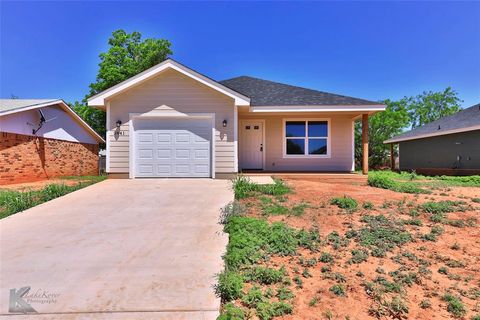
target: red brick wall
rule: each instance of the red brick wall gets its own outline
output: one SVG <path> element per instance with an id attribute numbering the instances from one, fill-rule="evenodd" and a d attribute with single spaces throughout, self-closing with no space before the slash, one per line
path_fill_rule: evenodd
<path id="1" fill-rule="evenodd" d="M 5 184 L 27 182 L 62 176 L 93 175 L 98 175 L 98 144 L 88 144 L 45 138 L 24 135 L 11 133 L 0 132 L 0 185 Z"/>

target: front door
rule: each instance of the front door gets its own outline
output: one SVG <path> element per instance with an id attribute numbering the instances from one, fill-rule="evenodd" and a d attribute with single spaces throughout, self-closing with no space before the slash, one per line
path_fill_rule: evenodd
<path id="1" fill-rule="evenodd" d="M 263 169 L 263 151 L 264 147 L 263 126 L 263 121 L 255 120 L 242 120 L 240 123 L 240 136 L 239 143 L 240 157 L 239 157 L 241 169 Z"/>

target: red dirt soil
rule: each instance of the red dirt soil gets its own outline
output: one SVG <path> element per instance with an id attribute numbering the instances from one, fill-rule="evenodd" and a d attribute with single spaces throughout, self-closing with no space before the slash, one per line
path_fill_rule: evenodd
<path id="1" fill-rule="evenodd" d="M 348 264 L 347 260 L 351 257 L 350 250 L 359 246 L 353 241 L 345 248 L 335 250 L 329 245 L 322 246 L 319 251 L 331 253 L 335 258 L 331 272 L 339 272 L 345 276 L 346 297 L 338 297 L 328 290 L 337 282 L 323 278 L 320 268 L 328 264 L 319 262 L 316 266 L 308 268 L 313 277 L 305 278 L 301 276 L 302 269 L 296 257 L 274 257 L 270 264 L 278 267 L 285 266 L 291 278 L 298 273 L 303 281 L 303 288 L 298 289 L 293 282 L 291 289 L 295 292 L 294 304 L 294 313 L 281 319 L 376 319 L 368 312 L 374 301 L 367 293 L 362 283 L 373 279 L 379 275 L 391 279 L 387 274 L 403 266 L 410 270 L 418 273 L 419 263 L 402 257 L 399 264 L 390 258 L 402 253 L 412 253 L 431 264 L 427 268 L 431 271 L 431 275 L 421 276 L 419 283 L 404 287 L 405 293 L 404 297 L 409 309 L 408 315 L 402 319 L 450 319 L 454 318 L 447 310 L 447 304 L 441 298 L 448 290 L 456 296 L 460 296 L 467 310 L 466 319 L 480 313 L 480 227 L 476 226 L 455 227 L 444 224 L 445 233 L 439 236 L 437 242 L 418 240 L 406 244 L 388 253 L 385 258 L 369 257 L 367 261 L 359 264 Z M 318 225 L 322 239 L 333 231 L 337 231 L 342 237 L 352 224 L 356 228 L 362 225 L 360 218 L 364 215 L 392 215 L 396 218 L 411 219 L 408 213 L 408 203 L 412 207 L 427 201 L 454 200 L 464 200 L 469 207 L 465 212 L 448 213 L 448 218 L 466 220 L 470 218 L 480 219 L 480 204 L 472 202 L 470 198 L 480 198 L 480 188 L 466 187 L 452 187 L 435 190 L 429 195 L 416 195 L 400 193 L 357 184 L 353 185 L 303 177 L 280 176 L 295 192 L 286 196 L 287 201 L 281 204 L 289 206 L 306 201 L 310 205 L 302 216 L 268 216 L 269 222 L 282 221 L 295 228 L 311 228 Z M 348 213 L 330 204 L 330 198 L 345 196 L 351 197 L 358 201 L 360 209 L 352 213 Z M 425 213 L 421 213 L 418 217 L 423 223 L 422 227 L 406 225 L 406 230 L 417 238 L 422 234 L 428 233 L 433 224 Z M 449 273 L 460 276 L 461 280 L 452 280 L 437 271 L 450 259 L 462 261 L 466 267 L 452 268 L 448 267 Z M 259 200 L 253 199 L 241 200 L 250 204 L 248 216 L 261 216 Z M 307 250 L 301 250 L 300 255 L 306 259 L 313 257 L 318 258 L 320 253 L 312 253 Z M 431 307 L 423 310 L 419 305 L 424 298 L 430 300 Z M 373 203 L 375 210 L 362 209 L 361 205 L 366 201 Z M 313 297 L 320 299 L 315 306 L 308 306 Z M 377 268 L 383 269 L 386 274 L 378 274 Z M 460 248 L 455 250 L 451 248 L 456 242 Z M 399 208 L 399 201 L 404 201 L 405 205 Z M 363 273 L 363 277 L 356 275 L 359 271 Z M 471 293 L 476 289 L 477 295 Z"/>

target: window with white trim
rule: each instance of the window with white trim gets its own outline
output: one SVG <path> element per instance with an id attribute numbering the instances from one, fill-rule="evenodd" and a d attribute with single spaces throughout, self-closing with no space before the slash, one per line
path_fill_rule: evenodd
<path id="1" fill-rule="evenodd" d="M 328 140 L 329 124 L 328 120 L 286 120 L 284 126 L 285 124 L 284 148 L 286 156 L 325 156 L 329 155 L 328 145 L 329 146 Z"/>

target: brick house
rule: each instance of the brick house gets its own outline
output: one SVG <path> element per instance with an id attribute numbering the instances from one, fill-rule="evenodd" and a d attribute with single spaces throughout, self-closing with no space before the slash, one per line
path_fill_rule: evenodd
<path id="1" fill-rule="evenodd" d="M 0 185 L 33 181 L 62 176 L 83 175 L 98 175 L 98 157 L 99 143 L 104 143 L 103 139 L 86 123 L 62 100 L 34 100 L 12 99 L 0 99 Z"/>

